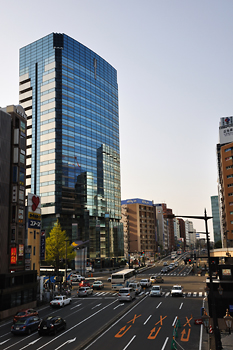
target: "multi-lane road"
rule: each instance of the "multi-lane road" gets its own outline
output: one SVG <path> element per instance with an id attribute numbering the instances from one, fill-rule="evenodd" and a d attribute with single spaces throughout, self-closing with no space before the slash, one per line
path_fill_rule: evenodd
<path id="1" fill-rule="evenodd" d="M 200 314 L 204 296 L 204 277 L 186 275 L 181 275 L 189 267 L 182 265 L 177 268 L 177 271 L 173 270 L 173 275 L 164 276 L 163 291 L 163 297 L 149 297 L 149 290 L 145 290 L 138 296 L 134 302 L 126 303 L 120 303 L 117 299 L 117 293 L 112 291 L 106 275 L 101 277 L 105 284 L 104 290 L 94 292 L 92 296 L 85 298 L 78 298 L 74 290 L 71 304 L 61 309 L 51 309 L 48 304 L 39 309 L 39 315 L 42 319 L 48 315 L 59 315 L 67 321 L 67 329 L 55 335 L 47 336 L 39 336 L 37 332 L 27 336 L 16 337 L 10 334 L 11 319 L 0 324 L 0 349 L 22 350 L 26 349 L 30 350 L 87 349 L 108 349 L 137 350 L 143 347 L 150 349 L 167 350 L 172 348 L 173 335 L 176 342 L 184 349 L 199 350 L 200 326 L 194 325 L 194 320 L 200 318 Z M 170 291 L 173 284 L 181 284 L 184 289 L 183 297 L 175 298 L 171 297 Z M 137 275 L 136 280 L 160 273 L 161 265 L 152 268 Z"/>

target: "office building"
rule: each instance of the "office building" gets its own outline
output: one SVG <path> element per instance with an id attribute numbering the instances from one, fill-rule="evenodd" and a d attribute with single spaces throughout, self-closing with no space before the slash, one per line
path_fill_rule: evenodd
<path id="1" fill-rule="evenodd" d="M 26 151 L 26 115 L 24 109 L 20 106 L 11 105 L 4 108 L 0 108 L 0 147 L 1 151 L 0 158 L 0 220 L 1 224 L 0 233 L 0 321 L 5 318 L 15 314 L 18 309 L 36 307 L 37 280 L 35 271 L 25 271 L 25 229 L 26 217 L 25 212 Z"/>
<path id="2" fill-rule="evenodd" d="M 152 201 L 145 200 L 137 198 L 132 199 L 128 199 L 121 202 L 122 206 L 122 222 L 124 226 L 125 244 L 127 251 L 125 253 L 126 257 L 128 255 L 132 260 L 136 257 L 141 256 L 153 260 L 157 251 L 156 232 L 156 228 L 155 211 L 154 206 Z"/>
<path id="3" fill-rule="evenodd" d="M 219 241 L 221 241 L 221 230 L 220 223 L 219 206 L 219 200 L 218 196 L 211 196 L 211 204 L 213 221 L 213 225 L 214 241 L 215 243 Z"/>
<path id="4" fill-rule="evenodd" d="M 163 213 L 163 209 L 162 204 L 155 204 L 154 207 L 155 207 L 156 225 L 156 229 L 157 235 L 156 239 L 158 246 L 158 252 L 160 253 L 168 251 L 168 246 L 169 238 L 167 233 L 168 231 L 167 223 L 167 219 L 164 218 Z"/>
<path id="5" fill-rule="evenodd" d="M 173 214 L 172 209 L 167 208 L 167 205 L 164 203 L 162 203 L 163 213 L 163 215 L 166 221 L 167 230 L 168 238 L 168 250 L 171 251 L 175 250 L 176 248 L 175 238 L 174 231 L 174 219 L 172 218 Z"/>
<path id="6" fill-rule="evenodd" d="M 0 109 L 0 139 L 1 145 L 0 168 L 0 220 L 1 224 L 0 243 L 0 273 L 4 273 L 20 271 L 24 270 L 24 255 L 25 233 L 25 182 L 26 178 L 25 174 L 26 166 L 26 115 L 22 107 L 12 105 Z"/>
<path id="7" fill-rule="evenodd" d="M 221 235 L 222 244 L 223 248 L 229 247 L 233 247 L 233 117 L 223 117 L 220 119 L 219 130 L 219 142 L 217 145 L 218 174 L 218 186 L 219 208 L 220 215 Z"/>
<path id="8" fill-rule="evenodd" d="M 102 260 L 123 256 L 123 227 L 120 222 L 121 212 L 120 163 L 119 136 L 118 94 L 117 71 L 108 62 L 85 46 L 65 34 L 52 33 L 20 49 L 19 96 L 20 103 L 24 108 L 28 116 L 27 133 L 27 165 L 26 194 L 31 193 L 41 197 L 42 228 L 48 234 L 58 218 L 71 241 L 87 242 L 88 257 L 93 260 L 97 259 L 99 264 Z"/>

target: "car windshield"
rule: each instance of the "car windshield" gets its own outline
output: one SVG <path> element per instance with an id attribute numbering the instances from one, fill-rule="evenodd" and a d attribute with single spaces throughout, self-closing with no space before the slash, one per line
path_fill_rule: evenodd
<path id="1" fill-rule="evenodd" d="M 147 282 L 147 279 L 142 279 L 141 282 Z"/>
<path id="2" fill-rule="evenodd" d="M 23 318 L 19 320 L 14 324 L 17 325 L 21 325 L 26 324 L 27 320 L 26 318 Z"/>
<path id="3" fill-rule="evenodd" d="M 173 289 L 176 290 L 181 290 L 181 287 L 177 286 L 174 286 Z"/>
<path id="4" fill-rule="evenodd" d="M 55 297 L 55 300 L 62 300 L 62 297 Z"/>
<path id="5" fill-rule="evenodd" d="M 19 312 L 15 315 L 18 316 L 23 316 L 27 313 L 25 312 L 21 312 L 23 311 Z"/>
<path id="6" fill-rule="evenodd" d="M 152 290 L 160 290 L 160 287 L 159 286 L 156 286 L 152 287 Z"/>
<path id="7" fill-rule="evenodd" d="M 125 293 L 129 293 L 129 290 L 125 289 L 123 289 L 119 291 L 119 293 L 124 294 Z"/>
<path id="8" fill-rule="evenodd" d="M 79 291 L 85 291 L 87 289 L 83 288 L 79 288 Z"/>

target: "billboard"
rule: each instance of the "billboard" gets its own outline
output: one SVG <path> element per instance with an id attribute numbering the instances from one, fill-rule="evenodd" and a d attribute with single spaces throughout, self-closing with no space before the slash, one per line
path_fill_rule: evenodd
<path id="1" fill-rule="evenodd" d="M 42 230 L 41 232 L 40 247 L 40 260 L 44 260 L 45 258 L 45 230 Z"/>
<path id="2" fill-rule="evenodd" d="M 219 143 L 222 144 L 229 143 L 233 142 L 233 126 L 231 127 L 226 127 L 222 129 L 219 130 Z"/>
<path id="3" fill-rule="evenodd" d="M 17 249 L 16 247 L 12 247 L 11 249 L 10 262 L 13 266 L 14 263 L 14 266 L 17 262 Z"/>
<path id="4" fill-rule="evenodd" d="M 41 206 L 41 201 L 39 196 L 29 193 L 28 196 L 28 211 L 31 212 L 40 214 Z"/>

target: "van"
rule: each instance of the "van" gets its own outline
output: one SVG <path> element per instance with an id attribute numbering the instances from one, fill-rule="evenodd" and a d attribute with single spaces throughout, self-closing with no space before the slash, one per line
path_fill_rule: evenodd
<path id="1" fill-rule="evenodd" d="M 136 282 L 131 282 L 129 283 L 129 287 L 133 289 L 137 295 L 138 294 L 140 293 L 142 288 L 140 284 L 141 283 L 134 281 Z"/>

